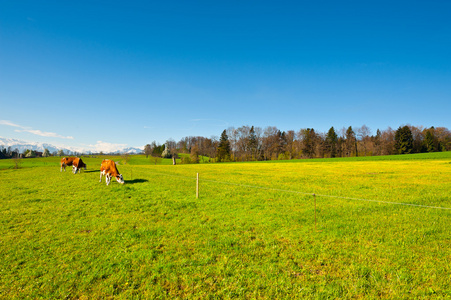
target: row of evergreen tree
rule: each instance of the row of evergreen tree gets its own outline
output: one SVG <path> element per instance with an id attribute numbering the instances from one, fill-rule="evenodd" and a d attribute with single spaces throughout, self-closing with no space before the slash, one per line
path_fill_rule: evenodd
<path id="1" fill-rule="evenodd" d="M 231 127 L 223 131 L 219 137 L 186 137 L 177 142 L 171 139 L 162 146 L 154 142 L 145 146 L 144 151 L 147 155 L 169 157 L 174 153 L 189 153 L 191 161 L 195 162 L 199 155 L 210 157 L 210 161 L 243 161 L 289 159 L 310 158 L 367 156 L 418 153 L 444 151 L 451 151 L 451 132 L 445 127 L 434 127 L 426 128 L 408 125 L 401 126 L 396 130 L 389 128 L 385 130 L 377 130 L 375 134 L 371 134 L 371 130 L 365 125 L 358 128 L 347 127 L 337 131 L 332 127 L 325 133 L 320 133 L 311 128 L 302 129 L 297 132 L 292 130 L 285 132 L 273 127 L 262 128 L 251 126 L 244 126 L 237 128 Z"/>

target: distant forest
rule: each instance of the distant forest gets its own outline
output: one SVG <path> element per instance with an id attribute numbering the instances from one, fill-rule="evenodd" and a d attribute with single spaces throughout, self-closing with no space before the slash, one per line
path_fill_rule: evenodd
<path id="1" fill-rule="evenodd" d="M 383 131 L 378 129 L 374 135 L 366 125 L 356 128 L 349 127 L 337 130 L 333 126 L 325 133 L 318 132 L 311 128 L 302 129 L 298 131 L 282 131 L 275 127 L 268 127 L 264 128 L 244 126 L 237 128 L 231 127 L 223 131 L 219 138 L 215 137 L 208 138 L 199 136 L 184 137 L 178 142 L 170 139 L 163 145 L 153 142 L 144 146 L 144 152 L 147 156 L 160 157 L 170 157 L 174 154 L 179 153 L 190 154 L 182 156 L 182 162 L 189 163 L 199 162 L 199 156 L 205 156 L 216 162 L 227 161 L 251 161 L 346 157 L 368 156 L 451 151 L 451 131 L 444 127 L 433 127 L 427 128 L 408 125 L 400 126 L 396 131 L 389 127 Z"/>
<path id="2" fill-rule="evenodd" d="M 444 127 L 435 127 L 425 128 L 421 126 L 404 125 L 395 130 L 390 127 L 382 131 L 378 129 L 374 135 L 366 125 L 356 128 L 349 127 L 337 130 L 333 126 L 326 133 L 318 132 L 311 128 L 302 129 L 298 131 L 290 130 L 285 132 L 271 126 L 265 128 L 244 126 L 238 128 L 230 127 L 222 132 L 220 137 L 209 137 L 193 136 L 185 137 L 177 142 L 172 139 L 167 140 L 165 144 L 159 144 L 154 141 L 144 147 L 143 151 L 146 156 L 170 158 L 182 153 L 182 163 L 196 163 L 200 161 L 200 156 L 206 157 L 209 162 L 238 161 L 254 161 L 322 158 L 370 156 L 451 151 L 451 131 Z M 51 154 L 46 148 L 43 153 L 31 150 L 27 150 L 22 154 L 16 149 L 0 147 L 0 159 L 20 157 L 59 156 L 65 155 L 61 150 Z"/>

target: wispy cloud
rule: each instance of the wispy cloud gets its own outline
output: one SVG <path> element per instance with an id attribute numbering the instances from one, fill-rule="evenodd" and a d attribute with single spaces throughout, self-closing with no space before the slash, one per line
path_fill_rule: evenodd
<path id="1" fill-rule="evenodd" d="M 22 127 L 19 125 L 17 125 L 9 121 L 5 120 L 0 120 L 0 125 L 5 125 L 15 127 Z"/>
<path id="2" fill-rule="evenodd" d="M 71 136 L 63 136 L 59 134 L 51 132 L 46 132 L 28 127 L 16 124 L 11 122 L 12 121 L 4 120 L 0 120 L 0 125 L 4 125 L 19 128 L 14 130 L 17 132 L 26 132 L 34 134 L 40 136 L 48 137 L 52 137 L 64 139 L 75 139 Z"/>

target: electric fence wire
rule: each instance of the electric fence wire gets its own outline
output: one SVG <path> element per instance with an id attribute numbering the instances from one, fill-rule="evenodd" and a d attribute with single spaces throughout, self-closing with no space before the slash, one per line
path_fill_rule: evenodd
<path id="1" fill-rule="evenodd" d="M 348 197 L 332 195 L 327 195 L 312 193 L 303 192 L 284 189 L 280 189 L 268 187 L 235 183 L 219 181 L 207 179 L 199 179 L 199 181 L 221 184 L 231 185 L 243 187 L 274 191 L 281 192 L 291 193 L 303 195 L 308 195 L 312 196 L 315 195 L 319 197 L 330 198 L 334 198 L 355 201 L 362 201 L 387 204 L 408 206 L 424 208 L 435 209 L 447 210 L 451 210 L 451 207 L 430 206 L 417 204 L 397 202 L 378 200 L 359 198 Z M 181 175 L 162 173 L 154 173 L 155 174 L 183 178 L 192 180 L 197 178 Z"/>

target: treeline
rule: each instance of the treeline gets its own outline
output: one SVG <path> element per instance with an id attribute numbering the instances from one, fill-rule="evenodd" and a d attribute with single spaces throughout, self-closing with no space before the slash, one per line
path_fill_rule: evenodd
<path id="1" fill-rule="evenodd" d="M 12 149 L 11 147 L 6 148 L 2 146 L 0 146 L 0 159 L 13 158 L 19 157 L 20 153 L 18 149 L 17 148 L 13 150 Z"/>
<path id="2" fill-rule="evenodd" d="M 48 149 L 44 149 L 44 151 L 43 152 L 27 149 L 23 151 L 23 153 L 20 152 L 19 149 L 15 148 L 14 151 L 10 146 L 8 147 L 0 146 L 0 159 L 17 158 L 32 158 L 39 157 L 60 156 L 64 156 L 64 154 L 63 150 L 56 151 L 51 154 Z M 73 152 L 72 152 L 75 156 L 79 153 Z"/>
<path id="3" fill-rule="evenodd" d="M 45 157 L 50 156 L 50 153 L 46 148 L 43 153 L 38 151 L 27 149 L 22 153 L 16 148 L 13 151 L 11 147 L 4 148 L 6 147 L 0 146 L 0 159 L 15 158 L 28 158 L 41 157 Z"/>
<path id="4" fill-rule="evenodd" d="M 230 161 L 251 161 L 312 158 L 352 157 L 361 156 L 370 156 L 400 154 L 446 151 L 451 151 L 451 133 L 447 128 L 441 127 L 424 128 L 420 126 L 405 125 L 394 130 L 390 127 L 384 130 L 377 130 L 374 135 L 366 125 L 356 128 L 349 127 L 337 130 L 333 126 L 326 132 L 318 132 L 312 128 L 307 128 L 296 131 L 291 130 L 284 132 L 275 127 L 268 127 L 264 128 L 244 126 L 237 128 L 231 127 L 223 131 L 219 139 L 215 137 L 208 138 L 199 136 L 184 137 L 178 143 L 171 139 L 162 146 L 154 142 L 145 146 L 144 151 L 146 155 L 169 157 L 178 153 L 184 153 L 189 154 L 190 162 L 197 162 L 200 155 L 209 157 L 211 162 Z"/>

